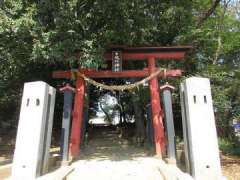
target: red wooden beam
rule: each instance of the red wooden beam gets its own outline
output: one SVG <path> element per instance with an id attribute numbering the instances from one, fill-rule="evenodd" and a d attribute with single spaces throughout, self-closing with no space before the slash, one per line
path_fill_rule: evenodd
<path id="1" fill-rule="evenodd" d="M 154 137 L 155 143 L 156 155 L 162 157 L 162 153 L 163 155 L 165 152 L 165 143 L 164 130 L 161 106 L 160 105 L 160 99 L 159 92 L 158 79 L 157 77 L 153 77 L 155 78 L 151 79 L 149 84 L 150 86 L 151 103 L 152 111 L 152 119 L 154 130 Z M 153 58 L 149 58 L 148 61 L 149 72 L 152 73 L 154 72 L 156 68 L 155 59 Z"/>
<path id="2" fill-rule="evenodd" d="M 87 76 L 87 77 L 96 78 L 115 78 L 134 77 L 145 77 L 150 75 L 148 69 L 144 69 L 142 70 L 129 70 L 118 72 L 113 72 L 108 70 L 104 71 L 88 70 L 82 70 L 81 72 Z M 178 77 L 182 75 L 182 71 L 180 69 L 176 69 L 174 70 L 166 70 L 166 74 L 165 75 L 163 70 L 163 72 L 159 74 L 159 77 L 165 77 L 163 76 L 170 77 Z M 53 73 L 53 78 L 61 78 L 70 79 L 72 75 L 71 71 L 56 71 L 54 72 Z"/>
<path id="3" fill-rule="evenodd" d="M 171 59 L 180 60 L 184 58 L 185 54 L 185 52 L 162 52 L 146 53 L 135 53 L 123 52 L 122 55 L 123 60 L 145 60 L 150 58 L 161 59 Z M 105 59 L 108 60 L 112 60 L 112 53 L 106 53 L 104 56 Z"/>
<path id="4" fill-rule="evenodd" d="M 52 77 L 58 79 L 71 79 L 72 75 L 71 71 L 55 71 L 52 73 Z"/>
<path id="5" fill-rule="evenodd" d="M 161 59 L 174 59 L 179 60 L 184 58 L 185 54 L 188 50 L 192 49 L 192 46 L 166 46 L 160 47 L 162 46 L 156 47 L 132 47 L 115 45 L 113 46 L 109 46 L 104 56 L 106 60 L 112 60 L 112 51 L 121 51 L 123 56 L 123 60 L 146 60 L 150 58 Z"/>
<path id="6" fill-rule="evenodd" d="M 84 100 L 85 86 L 84 81 L 85 80 L 79 77 L 76 81 L 76 87 L 74 105 L 73 116 L 71 133 L 70 146 L 70 155 L 72 158 L 76 158 L 79 154 L 80 148 L 81 130 L 83 118 Z"/>
<path id="7" fill-rule="evenodd" d="M 109 51 L 116 50 L 120 50 L 130 52 L 160 52 L 164 52 L 183 51 L 187 51 L 193 48 L 192 47 L 192 46 L 187 45 L 181 46 L 142 46 L 138 47 L 121 45 L 110 45 L 107 50 Z"/>

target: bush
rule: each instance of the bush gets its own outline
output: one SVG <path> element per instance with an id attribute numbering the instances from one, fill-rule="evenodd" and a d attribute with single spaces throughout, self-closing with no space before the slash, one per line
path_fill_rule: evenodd
<path id="1" fill-rule="evenodd" d="M 240 143 L 237 139 L 233 138 L 235 139 L 228 139 L 220 138 L 219 141 L 219 147 L 222 152 L 227 155 L 231 155 L 240 156 Z"/>

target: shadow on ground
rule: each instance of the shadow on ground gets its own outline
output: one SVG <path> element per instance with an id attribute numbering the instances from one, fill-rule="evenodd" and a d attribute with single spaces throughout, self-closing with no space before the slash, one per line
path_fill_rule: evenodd
<path id="1" fill-rule="evenodd" d="M 93 160 L 93 159 L 98 161 L 109 160 L 114 161 L 133 160 L 136 158 L 149 156 L 153 156 L 153 149 L 149 148 L 143 146 L 135 145 L 129 140 L 120 138 L 117 133 L 115 129 L 108 127 L 97 127 L 99 128 L 94 128 L 93 132 L 87 143 L 85 143 L 84 147 L 79 158 L 79 159 L 84 160 Z"/>

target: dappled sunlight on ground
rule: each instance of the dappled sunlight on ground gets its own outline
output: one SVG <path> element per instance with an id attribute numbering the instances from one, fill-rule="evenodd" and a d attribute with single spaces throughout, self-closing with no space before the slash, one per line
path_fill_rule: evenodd
<path id="1" fill-rule="evenodd" d="M 221 162 L 222 167 L 223 175 L 229 179 L 227 180 L 239 180 L 240 178 L 240 158 L 238 157 L 231 157 L 222 155 Z"/>
<path id="2" fill-rule="evenodd" d="M 93 133 L 88 142 L 85 146 L 87 146 L 82 150 L 80 158 L 82 160 L 90 160 L 92 159 L 101 161 L 102 160 L 112 160 L 116 161 L 129 160 L 136 158 L 141 157 L 151 156 L 153 153 L 151 150 L 144 147 L 140 147 L 136 145 L 134 145 L 128 140 L 119 138 L 117 133 L 115 130 L 107 128 L 106 126 L 104 131 L 103 128 L 98 129 L 94 129 Z"/>
<path id="3" fill-rule="evenodd" d="M 158 158 L 153 156 L 153 152 L 145 147 L 141 147 L 129 142 L 128 140 L 119 138 L 117 133 L 112 129 L 105 128 L 105 130 L 101 129 L 94 129 L 94 132 L 88 143 L 84 149 L 81 153 L 79 160 L 73 163 L 74 171 L 68 176 L 67 180 L 84 179 L 91 179 L 124 180 L 136 180 L 157 180 L 166 179 L 166 177 L 171 177 L 170 179 L 175 180 L 177 175 L 184 177 L 181 179 L 186 180 L 190 177 L 181 173 L 177 168 L 171 167 L 165 164 L 162 160 Z"/>

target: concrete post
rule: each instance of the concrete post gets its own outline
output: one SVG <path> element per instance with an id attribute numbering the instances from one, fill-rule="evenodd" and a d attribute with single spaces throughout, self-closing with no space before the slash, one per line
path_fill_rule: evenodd
<path id="1" fill-rule="evenodd" d="M 55 101 L 55 89 L 44 82 L 40 81 L 30 82 L 24 84 L 24 88 L 22 100 L 21 109 L 18 126 L 17 136 L 14 154 L 13 161 L 12 171 L 12 175 L 11 179 L 16 180 L 22 179 L 27 180 L 34 179 L 48 172 L 48 164 L 52 130 L 54 109 Z"/>
<path id="2" fill-rule="evenodd" d="M 180 87 L 181 95 L 182 120 L 183 125 L 185 154 L 186 158 L 187 170 L 196 180 L 208 179 L 209 180 L 218 180 L 222 179 L 217 135 L 213 108 L 212 97 L 211 93 L 210 80 L 206 78 L 192 77 L 188 78 L 182 82 Z"/>

